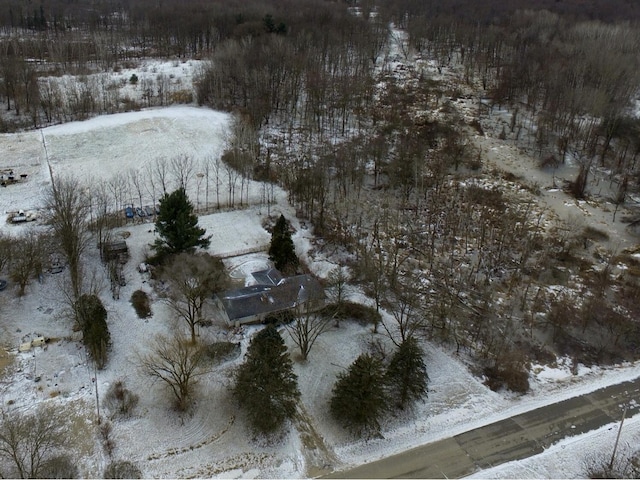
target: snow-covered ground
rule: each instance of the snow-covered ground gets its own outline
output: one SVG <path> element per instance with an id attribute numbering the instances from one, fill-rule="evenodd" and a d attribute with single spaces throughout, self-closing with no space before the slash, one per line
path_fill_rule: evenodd
<path id="1" fill-rule="evenodd" d="M 127 284 L 120 292 L 120 300 L 113 300 L 95 246 L 87 251 L 87 264 L 102 284 L 101 297 L 109 313 L 108 322 L 113 344 L 108 366 L 97 374 L 98 394 L 102 398 L 111 383 L 121 378 L 141 399 L 133 418 L 113 420 L 114 458 L 136 461 L 146 477 L 258 477 L 299 478 L 353 466 L 557 401 L 640 376 L 640 364 L 603 369 L 580 368 L 577 375 L 570 374 L 570 363 L 533 368 L 530 393 L 523 396 L 492 392 L 467 370 L 463 359 L 436 344 L 424 343 L 430 380 L 430 397 L 413 409 L 390 419 L 383 424 L 383 438 L 360 440 L 347 433 L 329 416 L 329 399 L 336 376 L 374 341 L 387 342 L 382 334 L 374 335 L 369 327 L 346 321 L 319 338 L 307 362 L 302 362 L 288 339 L 309 424 L 317 434 L 313 444 L 292 425 L 281 438 L 267 442 L 253 437 L 229 393 L 231 370 L 242 360 L 242 356 L 201 377 L 193 411 L 182 416 L 171 410 L 167 391 L 141 375 L 136 356 L 144 352 L 150 339 L 160 333 L 174 334 L 176 328 L 185 331 L 151 289 L 147 275 L 136 270 L 154 236 L 151 222 L 139 220 L 121 228 L 132 254 L 125 268 Z M 221 154 L 230 118 L 223 114 L 193 107 L 173 107 L 100 117 L 84 122 L 47 128 L 42 131 L 0 136 L 0 170 L 11 169 L 29 175 L 23 182 L 0 189 L 0 212 L 42 208 L 42 197 L 54 176 L 72 174 L 109 183 L 111 176 L 163 158 L 186 154 L 199 158 Z M 47 274 L 29 286 L 25 297 L 16 297 L 13 286 L 0 293 L 0 340 L 14 360 L 0 381 L 2 408 L 7 412 L 30 409 L 39 402 L 54 402 L 71 407 L 83 426 L 75 447 L 83 476 L 99 477 L 110 459 L 101 447 L 96 426 L 95 374 L 72 330 L 62 295 L 64 274 Z M 224 256 L 232 275 L 240 279 L 269 263 L 265 251 L 270 235 L 262 228 L 268 214 L 284 213 L 298 230 L 294 237 L 299 255 L 304 256 L 313 270 L 324 275 L 332 265 L 328 259 L 309 254 L 313 232 L 298 225 L 284 193 L 277 189 L 270 209 L 261 203 L 261 185 L 251 184 L 248 207 L 199 217 L 200 223 L 212 237 L 210 253 Z M 540 456 L 477 473 L 481 477 L 582 477 L 585 452 L 609 452 L 617 429 L 612 425 L 598 431 L 563 441 Z M 212 326 L 200 328 L 200 341 L 226 340 L 241 342 L 243 353 L 256 326 L 232 331 L 214 317 Z M 138 319 L 128 299 L 137 288 L 151 293 L 153 316 L 147 320 Z M 54 339 L 45 347 L 21 354 L 16 351 L 21 341 L 40 334 Z M 620 442 L 635 445 L 640 437 L 640 422 L 634 418 L 626 421 Z M 14 235 L 28 228 L 45 228 L 38 222 L 16 227 L 1 220 L 0 230 Z M 203 195 L 192 180 L 190 191 L 192 201 Z"/>

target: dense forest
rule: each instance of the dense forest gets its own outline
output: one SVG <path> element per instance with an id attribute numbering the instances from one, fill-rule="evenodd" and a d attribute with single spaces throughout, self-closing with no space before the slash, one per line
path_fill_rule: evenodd
<path id="1" fill-rule="evenodd" d="M 447 1 L 424 0 L 300 1 L 70 1 L 31 3 L 0 0 L 0 98 L 5 106 L 0 122 L 2 131 L 31 128 L 144 106 L 124 100 L 109 79 L 109 73 L 148 58 L 191 59 L 201 61 L 193 92 L 167 92 L 164 78 L 149 86 L 148 106 L 192 102 L 236 113 L 235 135 L 223 159 L 243 177 L 283 185 L 301 217 L 310 220 L 325 249 L 340 252 L 352 268 L 352 278 L 381 306 L 394 315 L 401 335 L 418 333 L 474 354 L 488 375 L 521 390 L 528 360 L 562 353 L 585 363 L 637 358 L 640 339 L 640 289 L 638 260 L 629 253 L 598 249 L 601 231 L 549 224 L 546 213 L 536 208 L 536 186 L 500 172 L 485 172 L 483 153 L 472 140 L 492 111 L 510 110 L 512 122 L 498 134 L 539 160 L 541 168 L 558 168 L 569 161 L 578 163 L 578 174 L 565 188 L 578 199 L 590 197 L 589 180 L 595 172 L 606 172 L 616 206 L 628 203 L 640 185 L 640 123 L 636 110 L 640 72 L 640 4 L 631 0 Z M 454 72 L 455 81 L 432 77 L 421 66 L 431 61 L 437 73 Z M 471 99 L 475 106 L 471 119 L 455 106 L 459 98 Z M 564 285 L 562 295 L 546 287 Z"/>

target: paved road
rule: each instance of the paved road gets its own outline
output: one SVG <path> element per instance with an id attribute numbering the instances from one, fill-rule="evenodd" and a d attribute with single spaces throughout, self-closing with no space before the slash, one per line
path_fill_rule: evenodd
<path id="1" fill-rule="evenodd" d="M 436 442 L 421 446 L 387 458 L 349 470 L 331 474 L 327 478 L 460 478 L 479 470 L 488 468 L 510 461 L 526 458 L 540 453 L 546 448 L 563 438 L 584 433 L 621 419 L 624 406 L 635 399 L 627 413 L 627 417 L 637 414 L 640 410 L 634 402 L 640 402 L 640 378 L 598 390 L 590 394 L 577 397 L 543 407 Z"/>

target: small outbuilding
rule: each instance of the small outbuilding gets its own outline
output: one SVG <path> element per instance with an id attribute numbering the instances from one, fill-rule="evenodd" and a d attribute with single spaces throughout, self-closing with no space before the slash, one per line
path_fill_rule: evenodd
<path id="1" fill-rule="evenodd" d="M 117 241 L 109 242 L 104 243 L 102 247 L 102 257 L 103 261 L 108 262 L 114 260 L 119 260 L 125 264 L 129 256 L 128 247 L 125 240 L 121 241 Z"/>

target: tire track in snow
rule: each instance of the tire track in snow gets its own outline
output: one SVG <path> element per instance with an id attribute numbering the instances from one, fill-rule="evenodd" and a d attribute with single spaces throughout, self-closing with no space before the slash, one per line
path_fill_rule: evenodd
<path id="1" fill-rule="evenodd" d="M 184 446 L 171 448 L 158 453 L 154 453 L 148 456 L 147 460 L 149 461 L 158 460 L 164 458 L 189 452 L 215 442 L 223 436 L 231 427 L 235 421 L 235 416 L 231 416 L 226 426 L 219 432 L 197 443 L 188 443 Z M 194 419 L 191 423 L 192 425 L 196 424 L 199 427 L 191 427 L 185 434 L 183 440 L 195 439 L 204 429 L 203 422 L 200 422 Z"/>
<path id="2" fill-rule="evenodd" d="M 306 468 L 306 475 L 310 478 L 314 478 L 332 472 L 340 463 L 337 456 L 333 450 L 328 447 L 323 438 L 317 431 L 313 424 L 312 419 L 302 404 L 299 403 L 294 419 L 294 423 L 299 434 L 303 447 L 303 454 L 305 458 Z"/>

